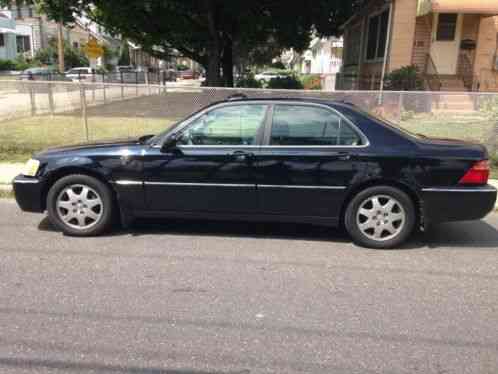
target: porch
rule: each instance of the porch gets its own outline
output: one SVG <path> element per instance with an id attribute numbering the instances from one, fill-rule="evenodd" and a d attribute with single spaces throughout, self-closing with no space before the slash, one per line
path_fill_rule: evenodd
<path id="1" fill-rule="evenodd" d="M 498 17 L 493 17 L 495 13 L 498 14 L 498 2 L 495 11 L 491 14 L 455 13 L 431 13 L 417 16 L 415 31 L 415 37 L 412 55 L 412 62 L 424 76 L 428 90 L 437 91 L 498 91 L 498 63 L 497 59 L 498 39 Z"/>

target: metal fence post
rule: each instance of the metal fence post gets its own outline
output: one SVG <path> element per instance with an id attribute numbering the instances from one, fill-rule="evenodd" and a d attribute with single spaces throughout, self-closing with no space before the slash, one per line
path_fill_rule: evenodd
<path id="1" fill-rule="evenodd" d="M 29 88 L 30 102 L 31 112 L 31 116 L 35 116 L 36 114 L 36 98 L 35 93 L 33 89 L 33 83 L 29 83 Z"/>
<path id="2" fill-rule="evenodd" d="M 123 73 L 124 72 L 120 71 L 120 75 L 121 89 L 121 99 L 124 99 L 124 93 L 123 78 Z"/>
<path id="3" fill-rule="evenodd" d="M 48 96 L 49 104 L 50 114 L 53 115 L 55 111 L 55 106 L 53 94 L 53 87 L 51 82 L 49 82 L 48 85 Z"/>
<path id="4" fill-rule="evenodd" d="M 136 87 L 136 95 L 138 98 L 139 94 L 139 89 L 138 84 L 139 86 L 138 77 L 138 71 L 135 72 L 136 83 L 135 81 Z"/>
<path id="5" fill-rule="evenodd" d="M 103 101 L 105 105 L 106 103 L 106 86 L 104 81 L 103 83 Z"/>
<path id="6" fill-rule="evenodd" d="M 404 108 L 404 94 L 402 91 L 399 95 L 398 106 L 399 120 L 401 120 L 403 108 Z"/>
<path id="7" fill-rule="evenodd" d="M 84 128 L 86 142 L 90 141 L 89 140 L 88 119 L 87 110 L 86 95 L 85 88 L 84 84 L 80 84 L 80 93 L 81 103 L 82 121 Z"/>

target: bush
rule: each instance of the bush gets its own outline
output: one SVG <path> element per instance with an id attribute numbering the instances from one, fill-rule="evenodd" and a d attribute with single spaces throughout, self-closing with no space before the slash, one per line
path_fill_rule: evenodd
<path id="1" fill-rule="evenodd" d="M 423 90 L 423 80 L 420 75 L 416 66 L 410 65 L 401 68 L 393 71 L 387 75 L 384 80 L 384 87 L 386 90 L 401 91 L 408 91 Z"/>
<path id="2" fill-rule="evenodd" d="M 177 64 L 176 67 L 177 70 L 180 71 L 185 71 L 190 69 L 187 65 L 181 64 Z"/>
<path id="3" fill-rule="evenodd" d="M 22 71 L 23 71 L 30 68 L 36 65 L 30 62 L 26 61 L 23 55 L 18 55 L 18 56 L 14 62 L 15 64 L 15 70 Z"/>
<path id="4" fill-rule="evenodd" d="M 322 86 L 321 85 L 321 76 L 316 74 L 309 74 L 305 75 L 301 75 L 301 81 L 303 85 L 304 89 L 311 90 L 321 90 Z"/>
<path id="5" fill-rule="evenodd" d="M 65 40 L 64 47 L 64 57 L 66 68 L 69 69 L 74 67 L 89 66 L 88 58 L 84 55 L 83 51 L 79 49 L 74 47 L 69 43 Z M 41 49 L 37 51 L 35 58 L 36 61 L 43 65 L 51 65 L 55 64 L 58 60 L 58 54 L 57 41 L 54 39 L 50 39 L 48 48 Z"/>
<path id="6" fill-rule="evenodd" d="M 283 77 L 273 78 L 270 80 L 268 84 L 268 88 L 273 89 L 303 89 L 303 85 L 299 80 L 292 76 L 287 76 L 289 77 Z"/>
<path id="7" fill-rule="evenodd" d="M 8 60 L 1 60 L 0 58 L 0 71 L 4 71 L 15 70 L 15 65 L 14 61 Z"/>
<path id="8" fill-rule="evenodd" d="M 280 70 L 284 70 L 286 69 L 285 65 L 280 61 L 278 61 L 276 62 L 271 64 L 270 67 L 274 69 Z"/>
<path id="9" fill-rule="evenodd" d="M 262 88 L 262 83 L 259 81 L 255 79 L 253 74 L 249 74 L 249 75 L 242 77 L 237 81 L 236 86 L 236 87 L 243 88 Z"/>

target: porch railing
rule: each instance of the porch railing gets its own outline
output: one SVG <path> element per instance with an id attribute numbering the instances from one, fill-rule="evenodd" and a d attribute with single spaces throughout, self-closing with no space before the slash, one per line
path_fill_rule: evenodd
<path id="1" fill-rule="evenodd" d="M 430 91 L 440 91 L 442 86 L 441 80 L 439 76 L 437 68 L 430 54 L 426 54 L 426 59 L 424 75 L 424 79 Z"/>

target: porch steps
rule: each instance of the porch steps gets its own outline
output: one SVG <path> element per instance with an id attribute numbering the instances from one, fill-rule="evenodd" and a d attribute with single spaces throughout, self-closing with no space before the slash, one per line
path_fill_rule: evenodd
<path id="1" fill-rule="evenodd" d="M 455 75 L 441 75 L 440 74 L 439 79 L 441 83 L 441 87 L 440 91 L 449 92 L 463 92 L 467 91 L 464 81 L 459 77 Z"/>

